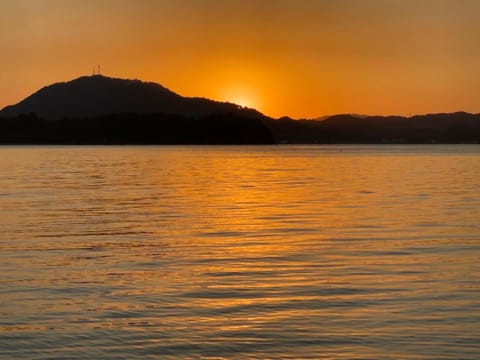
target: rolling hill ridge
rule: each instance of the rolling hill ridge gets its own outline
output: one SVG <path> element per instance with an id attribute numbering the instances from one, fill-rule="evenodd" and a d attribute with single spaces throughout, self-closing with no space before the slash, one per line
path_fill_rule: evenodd
<path id="1" fill-rule="evenodd" d="M 246 109 L 232 103 L 220 102 L 198 97 L 183 97 L 157 83 L 113 78 L 99 75 L 81 77 L 68 82 L 56 83 L 43 88 L 16 104 L 6 107 L 0 111 L 0 117 L 11 117 L 32 112 L 42 119 L 55 120 L 66 118 L 83 118 L 118 113 L 152 114 L 156 113 L 173 114 L 198 117 L 207 115 L 242 111 L 246 113 Z M 249 110 L 253 115 L 260 116 L 255 111 Z"/>
<path id="2" fill-rule="evenodd" d="M 184 97 L 156 83 L 112 78 L 100 75 L 94 75 L 46 86 L 18 103 L 7 107 L 0 111 L 0 143 L 67 144 L 222 144 L 323 143 L 480 143 L 480 115 L 463 112 L 420 115 L 411 117 L 393 116 L 335 115 L 312 120 L 296 120 L 286 117 L 274 119 L 264 115 L 258 111 L 227 102 L 221 102 L 198 97 Z"/>

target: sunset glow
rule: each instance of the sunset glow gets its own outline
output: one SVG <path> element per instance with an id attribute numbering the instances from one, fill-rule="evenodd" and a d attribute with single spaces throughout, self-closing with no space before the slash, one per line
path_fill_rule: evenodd
<path id="1" fill-rule="evenodd" d="M 151 359 L 396 359 L 480 359 L 480 241 L 480 0 L 0 0 L 0 359 L 138 360 Z"/>
<path id="2" fill-rule="evenodd" d="M 255 108 L 259 108 L 261 107 L 258 100 L 255 97 L 253 93 L 247 90 L 241 90 L 243 89 L 237 90 L 233 89 L 225 91 L 225 95 L 224 97 L 226 101 L 234 103 L 239 105 L 243 107 Z"/>
<path id="3" fill-rule="evenodd" d="M 477 68 L 480 58 L 477 35 L 480 31 L 480 2 L 473 0 L 378 1 L 374 0 L 278 1 L 234 0 L 230 1 L 208 0 L 200 2 L 185 0 L 174 1 L 128 0 L 115 1 L 5 0 L 0 3 L 0 39 L 2 74 L 0 78 L 0 107 L 15 103 L 45 85 L 90 74 L 93 65 L 100 64 L 104 75 L 122 78 L 134 78 L 157 82 L 184 96 L 200 96 L 257 108 L 270 116 L 314 117 L 336 113 L 395 114 L 464 111 L 479 112 L 478 97 L 480 86 Z"/>

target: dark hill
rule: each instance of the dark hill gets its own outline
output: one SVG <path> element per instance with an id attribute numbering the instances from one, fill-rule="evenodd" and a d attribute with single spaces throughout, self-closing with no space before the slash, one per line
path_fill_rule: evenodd
<path id="1" fill-rule="evenodd" d="M 245 108 L 231 103 L 213 101 L 208 99 L 183 97 L 158 84 L 133 80 L 117 79 L 96 75 L 76 79 L 69 82 L 57 83 L 43 88 L 17 104 L 7 107 L 0 112 L 0 143 L 31 144 L 262 144 L 275 142 L 271 133 L 262 121 L 266 117 L 254 109 Z"/>
<path id="2" fill-rule="evenodd" d="M 110 78 L 98 74 L 48 86 L 43 88 L 17 104 L 4 108 L 0 113 L 0 143 L 65 144 L 254 144 L 283 143 L 480 143 L 480 115 L 461 112 L 446 114 L 429 114 L 410 117 L 392 116 L 335 115 L 315 120 L 294 120 L 286 117 L 275 120 L 265 116 L 253 109 L 244 108 L 235 104 L 200 98 L 183 97 L 156 83 Z"/>
<path id="3" fill-rule="evenodd" d="M 411 117 L 393 116 L 370 116 L 336 115 L 320 120 L 294 120 L 287 118 L 275 120 L 264 120 L 278 142 L 299 143 L 480 143 L 480 114 L 472 114 L 464 112 L 420 115 Z"/>
<path id="4" fill-rule="evenodd" d="M 253 110 L 244 109 L 235 104 L 215 101 L 203 98 L 195 98 L 183 97 L 156 83 L 112 78 L 99 75 L 81 77 L 68 82 L 57 83 L 45 87 L 18 103 L 7 107 L 0 111 L 0 117 L 12 117 L 24 114 L 33 113 L 42 119 L 53 120 L 65 118 L 82 118 L 121 113 L 150 114 L 162 113 L 167 114 L 177 114 L 186 116 L 199 117 L 215 114 L 223 114 L 240 111 L 255 116 L 262 115 Z"/>
<path id="5" fill-rule="evenodd" d="M 154 114 L 148 115 L 142 114 L 125 113 L 121 114 L 112 114 L 80 119 L 63 119 L 54 121 L 40 119 L 33 114 L 21 115 L 11 118 L 0 119 L 0 143 L 7 144 L 155 144 L 273 144 L 274 140 L 268 128 L 258 119 L 231 113 L 213 115 L 197 118 L 174 114 Z"/>

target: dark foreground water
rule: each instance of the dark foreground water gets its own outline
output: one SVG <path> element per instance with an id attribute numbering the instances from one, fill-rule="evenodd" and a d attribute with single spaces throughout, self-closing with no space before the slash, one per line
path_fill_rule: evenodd
<path id="1" fill-rule="evenodd" d="M 361 359 L 480 359 L 480 146 L 267 146 L 263 147 L 0 147 L 0 359 L 7 359 Z"/>

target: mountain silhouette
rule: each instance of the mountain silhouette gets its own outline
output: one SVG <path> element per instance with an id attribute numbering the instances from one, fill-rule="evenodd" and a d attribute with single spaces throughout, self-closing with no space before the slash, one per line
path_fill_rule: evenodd
<path id="1" fill-rule="evenodd" d="M 199 117 L 215 114 L 238 113 L 236 112 L 248 113 L 252 116 L 260 116 L 261 114 L 251 109 L 247 109 L 232 103 L 220 102 L 198 97 L 183 97 L 156 83 L 137 80 L 128 80 L 108 77 L 99 75 L 81 77 L 68 82 L 62 82 L 47 86 L 34 93 L 17 104 L 5 107 L 0 113 L 0 117 L 12 117 L 24 114 L 32 113 L 43 119 L 54 120 L 65 118 L 84 118 L 119 113 L 152 114 L 158 113 L 167 114 L 175 114 L 188 116 Z"/>
<path id="2" fill-rule="evenodd" d="M 100 75 L 79 77 L 74 80 L 46 86 L 15 105 L 8 106 L 0 111 L 0 143 L 29 144 L 221 144 L 330 143 L 480 143 L 480 114 L 461 113 L 416 115 L 412 117 L 392 116 L 371 116 L 351 114 L 341 114 L 310 120 L 296 120 L 286 117 L 275 119 L 266 116 L 257 111 L 234 104 L 195 97 L 184 97 L 156 83 L 112 78 Z"/>
<path id="3" fill-rule="evenodd" d="M 332 143 L 480 143 L 480 114 L 472 114 L 464 112 L 448 113 L 417 115 L 412 117 L 392 116 L 373 116 L 342 114 L 330 116 L 319 120 L 295 120 L 285 117 L 277 120 L 269 119 L 264 120 L 277 142 L 282 143 L 321 143 L 325 144 Z"/>
<path id="4" fill-rule="evenodd" d="M 0 143 L 31 144 L 270 144 L 274 142 L 272 134 L 263 122 L 264 115 L 257 111 L 231 103 L 214 101 L 204 98 L 183 97 L 156 83 L 111 78 L 99 75 L 81 77 L 68 82 L 57 83 L 41 89 L 17 104 L 9 106 L 0 111 Z"/>

